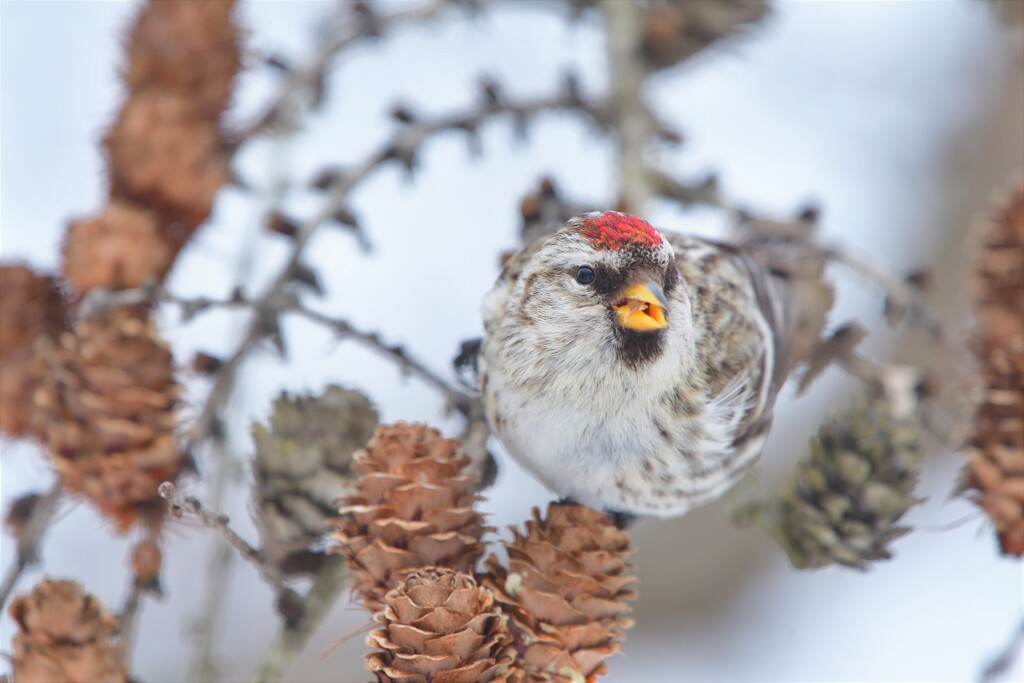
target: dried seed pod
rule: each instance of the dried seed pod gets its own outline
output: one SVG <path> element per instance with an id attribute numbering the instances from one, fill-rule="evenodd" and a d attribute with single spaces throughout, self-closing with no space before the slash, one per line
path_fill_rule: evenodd
<path id="1" fill-rule="evenodd" d="M 976 272 L 975 292 L 978 327 L 972 341 L 972 349 L 979 362 L 982 393 L 972 431 L 968 439 L 966 479 L 970 487 L 976 490 L 976 500 L 986 512 L 995 527 L 1002 550 L 1007 555 L 1024 556 L 1024 183 L 1019 183 L 987 220 L 980 223 L 977 228 L 981 249 Z"/>
<path id="2" fill-rule="evenodd" d="M 80 294 L 100 286 L 116 289 L 135 288 L 149 281 L 160 282 L 171 268 L 174 254 L 160 231 L 156 215 L 140 206 L 121 201 L 112 201 L 98 217 L 74 221 L 68 227 L 62 247 L 63 274 Z"/>
<path id="3" fill-rule="evenodd" d="M 97 682 L 122 683 L 128 680 L 121 646 L 116 639 L 117 621 L 94 596 L 84 593 L 79 585 L 71 581 L 45 580 L 36 586 L 31 594 L 17 597 L 11 602 L 8 612 L 21 630 L 14 636 L 12 666 L 15 679 L 20 683 L 93 683 Z"/>
<path id="4" fill-rule="evenodd" d="M 525 533 L 513 529 L 513 539 L 505 544 L 510 558 L 507 570 L 493 555 L 485 563 L 488 573 L 482 582 L 490 588 L 511 618 L 510 625 L 519 653 L 517 664 L 529 681 L 557 681 L 567 683 L 588 680 L 606 671 L 605 659 L 620 650 L 626 632 L 633 624 L 628 603 L 636 597 L 634 568 L 626 561 L 632 552 L 627 533 L 616 527 L 605 514 L 577 504 L 550 504 L 545 518 L 535 508 L 533 518 L 526 523 Z"/>
<path id="5" fill-rule="evenodd" d="M 506 620 L 489 590 L 480 586 L 467 574 L 441 568 L 428 568 L 408 575 L 384 599 L 384 609 L 374 617 L 383 627 L 368 635 L 367 644 L 376 650 L 364 658 L 367 670 L 375 674 L 379 683 L 496 683 L 516 680 L 517 673 L 512 669 L 515 653 Z"/>
<path id="6" fill-rule="evenodd" d="M 366 448 L 353 456 L 352 471 L 359 474 L 356 492 L 344 498 L 344 504 L 331 524 L 336 528 L 332 538 L 339 544 L 335 550 L 344 554 L 356 578 L 358 594 L 371 611 L 380 610 L 385 593 L 396 586 L 407 572 L 424 567 L 443 566 L 469 573 L 483 551 L 482 537 L 486 530 L 482 514 L 473 509 L 476 478 L 463 473 L 470 459 L 459 453 L 457 440 L 442 438 L 439 432 L 424 425 L 399 423 L 379 427 Z"/>
<path id="7" fill-rule="evenodd" d="M 53 278 L 38 274 L 25 265 L 12 264 L 0 266 L 0 432 L 15 436 L 30 436 L 32 393 L 45 369 L 33 360 L 33 345 L 37 339 L 48 336 L 56 336 L 68 328 L 65 303 Z"/>
<path id="8" fill-rule="evenodd" d="M 164 508 L 156 490 L 164 480 L 174 481 L 189 461 L 174 444 L 175 409 L 180 389 L 174 378 L 171 353 L 141 309 L 122 306 L 79 322 L 75 329 L 62 335 L 58 343 L 40 344 L 38 350 L 48 370 L 34 396 L 34 428 L 42 435 L 65 488 L 89 500 L 122 531 L 135 522 L 160 519 Z"/>
<path id="9" fill-rule="evenodd" d="M 891 558 L 888 548 L 891 541 L 909 532 L 909 527 L 897 525 L 904 512 L 921 501 L 913 494 L 921 469 L 920 425 L 914 417 L 895 416 L 886 400 L 876 399 L 869 402 L 861 400 L 831 423 L 820 426 L 817 437 L 810 441 L 810 457 L 798 465 L 796 480 L 791 491 L 775 500 L 753 506 L 746 514 L 749 520 L 762 523 L 786 552 L 795 568 L 811 568 L 839 564 L 864 570 L 871 562 Z"/>
<path id="10" fill-rule="evenodd" d="M 360 392 L 330 385 L 319 395 L 290 396 L 284 392 L 276 399 L 268 426 L 253 424 L 253 433 L 256 449 L 254 462 L 256 515 L 264 550 L 268 557 L 283 570 L 296 563 L 289 558 L 299 559 L 325 536 L 327 520 L 336 514 L 334 502 L 351 489 L 354 483 L 349 468 L 354 452 L 365 445 L 377 426 L 378 414 L 371 402 Z"/>

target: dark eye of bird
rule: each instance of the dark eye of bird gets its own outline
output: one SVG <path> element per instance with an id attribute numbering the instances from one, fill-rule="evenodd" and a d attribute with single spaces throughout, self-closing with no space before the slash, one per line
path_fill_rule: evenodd
<path id="1" fill-rule="evenodd" d="M 583 285 L 589 285 L 593 283 L 596 278 L 596 275 L 593 269 L 587 266 L 582 266 L 577 269 L 575 277 L 577 282 Z"/>

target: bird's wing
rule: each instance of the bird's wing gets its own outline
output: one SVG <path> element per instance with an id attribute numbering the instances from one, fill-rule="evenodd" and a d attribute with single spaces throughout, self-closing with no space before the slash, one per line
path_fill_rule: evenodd
<path id="1" fill-rule="evenodd" d="M 545 238 L 535 241 L 526 247 L 505 257 L 502 262 L 502 268 L 492 288 L 484 298 L 481 311 L 485 329 L 485 337 L 490 336 L 500 327 L 503 318 L 508 297 L 515 286 L 524 267 L 536 252 L 546 242 Z"/>
<path id="2" fill-rule="evenodd" d="M 816 340 L 824 323 L 824 316 L 831 304 L 831 290 L 817 278 L 825 294 L 796 281 L 794 273 L 773 268 L 761 252 L 723 243 L 665 232 L 676 253 L 676 262 L 683 280 L 688 286 L 693 308 L 694 326 L 704 337 L 698 341 L 699 366 L 705 373 L 706 391 L 711 402 L 729 399 L 742 414 L 735 423 L 734 445 L 763 435 L 770 424 L 775 398 L 790 372 Z M 814 290 L 828 302 L 816 304 L 815 325 L 801 309 L 804 288 Z M 804 341 L 809 334 L 812 342 Z"/>

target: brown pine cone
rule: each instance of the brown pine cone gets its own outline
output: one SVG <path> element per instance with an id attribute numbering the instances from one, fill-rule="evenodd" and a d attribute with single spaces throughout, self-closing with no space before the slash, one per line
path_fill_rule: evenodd
<path id="1" fill-rule="evenodd" d="M 190 100 L 170 91 L 151 89 L 134 95 L 128 99 L 115 124 L 104 141 L 108 151 L 111 171 L 112 194 L 153 208 L 161 212 L 161 224 L 171 224 L 176 218 L 193 230 L 209 216 L 216 193 L 229 179 L 228 161 L 222 152 L 217 122 L 202 117 Z"/>
<path id="2" fill-rule="evenodd" d="M 171 353 L 141 310 L 124 306 L 79 322 L 73 332 L 64 333 L 58 343 L 41 344 L 38 350 L 48 369 L 45 380 L 34 394 L 34 426 L 43 437 L 65 488 L 88 499 L 122 531 L 136 521 L 159 520 L 165 507 L 156 490 L 161 481 L 174 480 L 189 461 L 174 444 L 175 414 L 179 388 L 174 379 Z"/>
<path id="3" fill-rule="evenodd" d="M 470 575 L 441 568 L 428 568 L 405 576 L 396 589 L 386 593 L 384 609 L 374 617 L 383 627 L 368 635 L 367 644 L 376 650 L 365 657 L 366 669 L 376 675 L 378 683 L 497 683 L 517 680 L 518 673 L 512 669 L 515 653 L 505 617 L 488 589 L 479 586 Z"/>
<path id="4" fill-rule="evenodd" d="M 127 49 L 127 65 L 123 76 L 130 89 L 135 92 L 150 88 L 172 91 L 182 98 L 192 102 L 203 120 L 216 120 L 226 107 L 230 98 L 233 78 L 241 64 L 238 42 L 238 32 L 231 20 L 235 0 L 205 0 L 201 2 L 152 2 L 141 12 L 129 34 Z"/>
<path id="5" fill-rule="evenodd" d="M 265 555 L 286 574 L 305 569 L 311 546 L 321 542 L 326 532 L 326 521 L 336 513 L 335 501 L 354 486 L 354 478 L 349 469 L 353 453 L 364 446 L 373 435 L 378 419 L 377 410 L 361 392 L 330 385 L 318 396 L 309 395 L 291 396 L 283 392 L 274 402 L 268 426 L 254 424 L 252 429 L 256 450 L 253 466 L 255 477 L 254 506 Z"/>
<path id="6" fill-rule="evenodd" d="M 37 338 L 58 335 L 67 329 L 65 303 L 53 278 L 37 274 L 25 265 L 0 265 L 0 431 L 13 436 L 30 436 L 31 395 L 43 370 L 37 363 L 33 363 L 33 346 Z"/>
<path id="7" fill-rule="evenodd" d="M 535 508 L 533 520 L 527 522 L 525 534 L 513 529 L 514 538 L 506 544 L 510 565 L 505 569 L 493 555 L 484 563 L 489 573 L 482 581 L 490 588 L 511 618 L 510 627 L 520 654 L 517 663 L 530 681 L 556 681 L 568 683 L 596 677 L 606 671 L 605 658 L 620 650 L 626 631 L 633 623 L 627 601 L 636 598 L 634 568 L 626 561 L 632 551 L 627 533 L 616 527 L 604 514 L 579 505 L 558 503 L 549 505 L 547 516 L 542 518 Z"/>
<path id="8" fill-rule="evenodd" d="M 116 639 L 117 621 L 94 596 L 83 593 L 79 585 L 70 581 L 44 580 L 29 595 L 16 597 L 11 603 L 8 612 L 21 629 L 13 638 L 13 674 L 18 683 L 118 683 L 128 681 L 121 646 Z"/>
<path id="9" fill-rule="evenodd" d="M 983 393 L 968 444 L 967 482 L 977 492 L 976 499 L 994 524 L 1003 553 L 1020 557 L 1024 554 L 1024 183 L 1019 183 L 989 219 L 977 226 L 982 248 L 977 268 L 975 292 L 978 328 L 972 341 L 972 348 L 979 362 Z"/>
<path id="10" fill-rule="evenodd" d="M 68 227 L 62 248 L 64 275 L 81 295 L 98 286 L 116 289 L 124 289 L 137 287 L 149 281 L 160 282 L 171 267 L 174 254 L 162 235 L 155 215 L 141 207 L 124 201 L 112 201 L 98 217 L 74 221 Z"/>
<path id="11" fill-rule="evenodd" d="M 375 612 L 382 607 L 385 593 L 395 587 L 407 572 L 424 567 L 443 566 L 469 573 L 483 551 L 482 537 L 486 530 L 482 514 L 473 509 L 475 478 L 462 473 L 470 459 L 459 454 L 457 440 L 442 438 L 438 431 L 419 424 L 398 423 L 379 427 L 366 448 L 353 456 L 352 471 L 360 475 L 356 493 L 345 497 L 337 519 L 330 522 L 336 529 L 333 536 L 356 578 L 356 590 L 368 608 Z"/>

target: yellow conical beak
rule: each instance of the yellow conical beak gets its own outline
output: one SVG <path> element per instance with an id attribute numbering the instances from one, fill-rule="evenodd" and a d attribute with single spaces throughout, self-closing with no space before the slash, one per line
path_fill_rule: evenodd
<path id="1" fill-rule="evenodd" d="M 650 279 L 645 282 L 632 284 L 623 289 L 619 298 L 613 303 L 612 308 L 616 313 L 619 325 L 633 330 L 650 331 L 662 329 L 667 326 L 666 311 L 668 304 L 666 297 L 659 286 Z"/>

